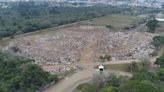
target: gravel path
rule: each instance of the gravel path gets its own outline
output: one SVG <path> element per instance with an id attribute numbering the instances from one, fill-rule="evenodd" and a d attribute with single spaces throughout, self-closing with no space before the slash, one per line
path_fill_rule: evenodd
<path id="1" fill-rule="evenodd" d="M 97 70 L 93 69 L 86 69 L 88 70 L 81 71 L 76 73 L 70 77 L 67 77 L 55 85 L 45 90 L 44 92 L 72 92 L 79 84 L 87 82 L 91 80 L 93 75 L 93 73 L 97 72 Z M 119 75 L 131 76 L 129 77 L 133 76 L 131 74 L 126 72 L 118 71 L 117 71 L 110 70 L 105 73 L 113 73 Z"/>
<path id="2" fill-rule="evenodd" d="M 98 71 L 97 70 L 92 68 L 86 68 L 88 69 L 84 69 L 83 71 L 80 71 L 76 73 L 69 77 L 67 77 L 55 85 L 45 90 L 44 92 L 72 92 L 79 84 L 87 82 L 91 80 L 93 76 L 94 73 Z M 113 61 L 104 63 L 103 64 L 103 65 L 112 64 L 117 64 L 130 63 L 134 61 L 138 62 L 142 62 L 138 60 L 121 60 L 119 61 Z M 127 76 L 131 77 L 132 75 L 131 73 L 120 71 L 112 70 L 108 70 L 105 72 L 109 74 L 110 73 L 112 73 L 118 75 Z M 99 65 L 103 63 L 98 63 L 97 63 L 91 62 L 93 63 L 86 63 L 82 65 L 93 67 L 96 65 Z M 154 63 L 157 57 L 153 57 L 155 58 L 151 58 L 150 61 L 151 62 L 153 63 L 153 61 Z"/>

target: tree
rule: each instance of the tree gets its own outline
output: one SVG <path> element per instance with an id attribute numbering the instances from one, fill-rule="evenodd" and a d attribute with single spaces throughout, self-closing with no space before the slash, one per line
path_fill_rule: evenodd
<path id="1" fill-rule="evenodd" d="M 110 86 L 118 87 L 121 83 L 121 79 L 119 79 L 116 75 L 112 74 L 109 76 L 108 76 L 106 80 L 107 80 L 107 85 Z"/>
<path id="2" fill-rule="evenodd" d="M 47 72 L 43 71 L 44 70 L 40 67 L 36 65 L 30 63 L 31 61 L 31 60 L 20 57 L 18 57 L 3 53 L 0 52 L 0 92 L 34 92 L 43 86 L 44 86 L 49 83 L 53 81 L 57 81 L 58 79 L 57 75 L 51 75 Z"/>
<path id="3" fill-rule="evenodd" d="M 141 70 L 136 73 L 135 73 L 131 79 L 132 80 L 144 81 L 145 80 L 153 82 L 158 81 L 158 77 L 157 76 L 154 72 L 150 72 L 146 69 L 143 69 Z"/>
<path id="4" fill-rule="evenodd" d="M 155 85 L 148 81 L 130 81 L 126 83 L 124 83 L 118 88 L 118 92 L 160 92 Z"/>
<path id="5" fill-rule="evenodd" d="M 160 80 L 164 82 L 164 68 L 161 68 L 157 70 L 157 74 Z"/>
<path id="6" fill-rule="evenodd" d="M 146 25 L 148 28 L 148 32 L 154 33 L 156 28 L 158 27 L 158 21 L 154 18 L 150 20 L 149 20 L 147 24 Z"/>
<path id="7" fill-rule="evenodd" d="M 137 80 L 141 81 L 145 80 L 152 81 L 153 82 L 158 80 L 158 79 L 157 75 L 153 72 L 151 72 L 146 69 L 143 69 L 133 74 L 133 78 L 132 76 L 131 80 Z"/>
<path id="8" fill-rule="evenodd" d="M 102 72 L 98 73 L 94 73 L 93 76 L 92 80 L 94 85 L 96 85 L 97 88 L 101 88 L 105 86 L 105 80 L 106 82 L 105 74 Z"/>
<path id="9" fill-rule="evenodd" d="M 112 57 L 110 56 L 112 55 L 108 55 L 106 54 L 101 56 L 100 55 L 99 59 L 101 62 L 110 61 Z"/>
<path id="10" fill-rule="evenodd" d="M 139 64 L 138 66 L 137 62 L 132 62 L 129 66 L 128 68 L 130 72 L 135 72 L 139 71 Z"/>
<path id="11" fill-rule="evenodd" d="M 155 64 L 160 65 L 162 67 L 164 67 L 164 55 L 162 55 L 162 56 L 156 59 Z"/>
<path id="12" fill-rule="evenodd" d="M 156 36 L 154 37 L 153 38 L 153 44 L 157 47 L 159 47 L 164 44 L 164 36 Z"/>

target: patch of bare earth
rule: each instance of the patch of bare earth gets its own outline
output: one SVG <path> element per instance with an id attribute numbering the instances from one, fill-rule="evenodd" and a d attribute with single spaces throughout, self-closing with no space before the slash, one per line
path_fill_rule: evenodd
<path id="1" fill-rule="evenodd" d="M 12 47 L 16 47 L 20 50 L 17 53 L 35 60 L 35 64 L 36 63 L 40 65 L 57 65 L 55 66 L 62 64 L 66 65 L 74 63 L 81 62 L 81 64 L 91 63 L 98 60 L 99 56 L 104 54 L 108 54 L 111 55 L 113 60 L 122 60 L 133 59 L 148 58 L 150 53 L 154 52 L 154 46 L 151 44 L 152 38 L 156 35 L 154 34 L 143 32 L 113 32 L 108 29 L 105 28 L 100 26 L 76 26 L 78 27 L 73 27 L 65 28 L 54 31 L 48 32 L 44 34 L 38 34 L 29 36 L 21 37 L 16 38 L 7 45 L 4 49 L 5 50 L 11 50 Z"/>

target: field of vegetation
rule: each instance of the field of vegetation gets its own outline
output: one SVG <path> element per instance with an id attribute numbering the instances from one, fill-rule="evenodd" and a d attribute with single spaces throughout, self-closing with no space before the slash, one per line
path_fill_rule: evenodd
<path id="1" fill-rule="evenodd" d="M 0 8 L 0 35 L 1 39 L 3 37 L 12 36 L 16 34 L 20 34 L 35 31 L 41 29 L 58 26 L 75 22 L 100 17 L 107 15 L 116 13 L 120 13 L 123 11 L 130 11 L 130 8 L 122 8 L 110 6 L 104 6 L 96 7 L 98 6 L 90 7 L 81 7 L 77 8 L 69 7 L 57 7 L 51 6 L 48 4 L 47 3 L 37 4 L 36 3 L 32 1 L 26 2 L 21 1 L 21 2 L 12 3 L 9 8 Z"/>
<path id="2" fill-rule="evenodd" d="M 147 66 L 151 63 L 148 61 L 144 60 L 141 62 L 137 62 L 133 61 L 132 63 L 127 63 L 121 64 L 123 63 L 117 64 L 112 64 L 104 65 L 105 69 L 117 70 L 121 71 L 130 72 L 134 72 L 138 71 L 146 66 Z"/>
<path id="3" fill-rule="evenodd" d="M 43 87 L 53 81 L 57 82 L 58 80 L 58 76 L 56 75 L 52 75 L 47 72 L 43 71 L 43 69 L 37 65 L 32 64 L 31 61 L 31 60 L 23 58 L 24 57 L 18 57 L 5 53 L 0 52 L 0 92 L 36 92 L 36 90 L 38 90 L 42 87 Z"/>
<path id="4" fill-rule="evenodd" d="M 117 70 L 129 72 L 128 67 L 130 64 L 128 63 L 124 63 L 126 64 L 113 64 L 105 65 L 105 69 Z"/>
<path id="5" fill-rule="evenodd" d="M 124 14 L 131 15 L 135 12 L 133 12 L 133 8 L 129 7 L 125 7 L 107 6 L 103 6 L 83 7 L 58 7 L 52 6 L 48 3 L 41 3 L 39 4 L 35 2 L 32 0 L 31 0 L 27 2 L 22 1 L 18 2 L 14 2 L 10 4 L 9 3 L 10 7 L 6 8 L 0 8 L 0 38 L 11 36 L 24 33 L 35 31 L 40 29 L 44 29 L 52 27 L 54 27 L 62 25 L 76 22 L 84 20 L 87 20 L 95 18 L 101 17 L 112 14 Z M 114 25 L 115 24 L 119 24 L 114 21 L 122 22 L 120 26 L 125 25 L 133 20 L 137 20 L 136 19 L 135 17 L 128 16 L 130 17 L 122 16 L 124 17 L 117 16 L 107 16 L 112 18 L 113 17 L 114 20 L 110 21 L 104 19 L 105 18 L 100 19 L 96 19 L 95 22 L 98 21 L 100 22 L 105 20 L 107 22 L 102 23 L 102 25 L 106 25 L 103 23 L 107 23 L 108 25 L 107 24 L 108 28 L 110 26 L 116 27 L 119 25 Z M 139 11 L 137 14 L 147 13 L 158 12 L 158 10 L 144 7 L 139 7 L 138 10 Z M 122 24 L 124 21 L 125 23 L 126 24 Z M 114 18 L 118 18 L 116 20 Z M 92 24 L 97 24 L 95 23 L 94 23 Z M 110 23 L 113 23 L 113 26 L 112 24 Z"/>
<path id="6" fill-rule="evenodd" d="M 105 16 L 100 18 L 93 19 L 86 22 L 84 24 L 96 26 L 105 26 L 111 28 L 123 28 L 131 26 L 137 23 L 138 21 L 139 23 L 141 19 L 135 16 L 125 15 L 107 15 L 109 16 Z"/>

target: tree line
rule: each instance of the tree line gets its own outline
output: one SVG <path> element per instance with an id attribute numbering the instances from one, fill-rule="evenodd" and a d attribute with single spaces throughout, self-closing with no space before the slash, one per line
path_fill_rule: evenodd
<path id="1" fill-rule="evenodd" d="M 133 10 L 134 11 L 132 7 L 124 6 L 103 6 L 99 5 L 91 7 L 65 7 L 63 6 L 59 7 L 51 5 L 51 3 L 45 2 L 39 3 L 32 0 L 26 1 L 20 0 L 22 1 L 16 2 L 11 2 L 11 5 L 9 1 L 9 3 L 7 8 L 0 8 L 0 38 L 11 36 L 24 33 L 35 31 L 41 29 L 49 28 L 50 27 L 54 27 L 62 25 L 80 21 L 84 20 L 88 20 L 94 18 L 101 17 L 107 15 L 119 13 L 128 14 L 133 14 Z M 139 14 L 145 13 L 159 12 L 155 9 L 152 9 L 144 7 L 141 7 L 136 10 L 141 12 L 137 13 Z"/>
<path id="2" fill-rule="evenodd" d="M 58 80 L 58 76 L 54 74 L 55 75 L 52 75 L 47 72 L 43 71 L 43 69 L 37 65 L 33 64 L 32 64 L 30 59 L 26 59 L 22 57 L 18 57 L 5 53 L 0 52 L 0 92 L 35 92 L 42 87 L 43 87 L 53 81 L 57 82 Z"/>
<path id="3" fill-rule="evenodd" d="M 83 20 L 86 20 L 111 14 L 115 13 L 119 13 L 123 11 L 130 11 L 130 8 L 122 8 L 111 6 L 103 6 L 85 7 L 59 7 L 53 6 L 48 3 L 38 3 L 31 0 L 27 1 L 29 2 L 22 1 L 13 3 L 7 8 L 0 8 L 0 36 L 1 38 L 29 32 L 36 31 L 36 30 L 48 28 L 75 22 Z"/>

